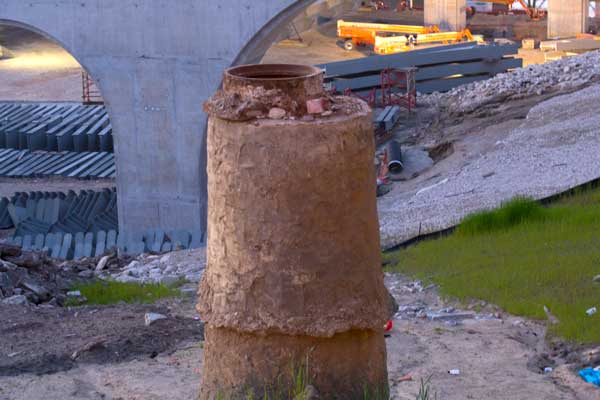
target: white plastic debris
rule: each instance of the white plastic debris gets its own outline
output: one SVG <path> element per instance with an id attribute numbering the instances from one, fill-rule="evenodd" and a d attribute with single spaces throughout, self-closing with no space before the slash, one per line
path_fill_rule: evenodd
<path id="1" fill-rule="evenodd" d="M 553 368 L 551 367 L 548 367 L 544 368 L 544 373 L 547 374 L 551 373 L 553 372 Z"/>
<path id="2" fill-rule="evenodd" d="M 81 292 L 79 291 L 70 291 L 66 293 L 67 297 L 81 297 Z"/>
<path id="3" fill-rule="evenodd" d="M 458 369 L 451 369 L 453 370 L 449 370 L 448 372 L 450 375 L 454 375 L 456 376 L 460 375 L 460 370 Z"/>
<path id="4" fill-rule="evenodd" d="M 146 327 L 147 326 L 149 326 L 155 322 L 162 319 L 166 319 L 167 317 L 164 315 L 156 313 L 146 313 L 144 318 Z"/>
<path id="5" fill-rule="evenodd" d="M 589 316 L 591 316 L 597 313 L 597 308 L 595 307 L 593 307 L 589 309 L 586 312 L 586 314 Z"/>

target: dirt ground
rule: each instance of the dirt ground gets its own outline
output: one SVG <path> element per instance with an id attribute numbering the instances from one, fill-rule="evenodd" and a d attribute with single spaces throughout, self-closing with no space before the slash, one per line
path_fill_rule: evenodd
<path id="1" fill-rule="evenodd" d="M 67 52 L 63 48 L 39 35 L 22 29 L 6 26 L 0 26 L 0 44 L 13 54 L 10 58 L 0 60 L 0 101 L 82 101 L 82 87 L 81 68 L 77 61 Z"/>
<path id="2" fill-rule="evenodd" d="M 13 306 L 0 307 L 0 320 L 4 321 L 0 334 L 4 345 L 0 349 L 0 400 L 26 400 L 33 399 L 62 400 L 71 399 L 174 400 L 195 399 L 201 379 L 202 327 L 194 310 L 194 296 L 176 300 L 162 301 L 155 305 L 98 307 L 29 309 Z M 579 381 L 561 357 L 555 357 L 544 341 L 544 325 L 499 313 L 487 314 L 495 309 L 487 307 L 474 318 L 455 325 L 407 315 L 401 311 L 417 304 L 432 310 L 447 306 L 432 288 L 416 292 L 411 281 L 399 275 L 388 275 L 385 282 L 402 308 L 395 318 L 395 328 L 387 340 L 389 376 L 393 400 L 414 400 L 421 380 L 430 377 L 434 390 L 442 400 L 484 399 L 489 400 L 589 400 L 598 398 L 598 389 Z M 145 312 L 160 312 L 170 317 L 149 327 L 144 326 Z M 553 373 L 544 374 L 540 371 L 548 364 L 556 367 Z M 460 375 L 456 376 L 447 372 L 452 369 L 460 369 Z M 402 381 L 405 375 L 411 376 L 413 381 Z"/>

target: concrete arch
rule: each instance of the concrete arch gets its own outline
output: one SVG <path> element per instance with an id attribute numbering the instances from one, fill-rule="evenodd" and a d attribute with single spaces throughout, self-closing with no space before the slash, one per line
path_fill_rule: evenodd
<path id="1" fill-rule="evenodd" d="M 179 229 L 195 229 L 206 224 L 206 153 L 204 129 L 206 118 L 202 111 L 202 103 L 219 85 L 223 69 L 235 63 L 257 61 L 276 37 L 278 30 L 316 1 L 335 4 L 348 0 L 223 0 L 216 2 L 201 0 L 37 0 L 31 3 L 20 0 L 0 0 L 0 19 L 28 27 L 49 37 L 69 51 L 96 80 L 110 113 L 113 128 L 117 161 L 120 229 L 124 233 L 138 233 L 150 228 Z"/>

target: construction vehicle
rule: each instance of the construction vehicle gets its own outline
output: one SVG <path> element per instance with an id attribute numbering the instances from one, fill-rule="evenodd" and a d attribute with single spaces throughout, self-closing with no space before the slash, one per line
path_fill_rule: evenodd
<path id="1" fill-rule="evenodd" d="M 481 37 L 475 37 L 468 28 L 459 32 L 449 32 L 433 33 L 412 35 L 385 37 L 377 36 L 375 40 L 374 52 L 381 55 L 410 51 L 419 44 L 432 43 L 442 43 L 447 44 L 460 42 L 464 40 L 469 41 L 482 41 Z"/>
<path id="2" fill-rule="evenodd" d="M 547 11 L 540 8 L 535 8 L 529 7 L 525 0 L 478 0 L 475 2 L 482 3 L 493 3 L 502 4 L 506 5 L 511 12 L 517 12 L 512 8 L 516 3 L 520 4 L 523 9 L 523 13 L 524 13 L 533 21 L 538 21 L 542 19 L 547 16 Z M 472 17 L 477 13 L 475 6 L 471 5 L 466 7 L 467 19 Z"/>
<path id="3" fill-rule="evenodd" d="M 342 20 L 338 20 L 338 25 L 337 33 L 338 37 L 344 39 L 344 48 L 349 51 L 354 49 L 355 46 L 368 45 L 375 45 L 376 36 L 390 35 L 423 34 L 434 33 L 441 32 L 436 25 L 430 26 L 395 25 L 387 24 L 367 23 L 355 22 L 347 22 Z"/>

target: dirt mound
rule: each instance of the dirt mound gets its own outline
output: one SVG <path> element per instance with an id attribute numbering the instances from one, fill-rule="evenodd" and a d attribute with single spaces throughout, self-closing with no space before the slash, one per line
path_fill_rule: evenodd
<path id="1" fill-rule="evenodd" d="M 0 319 L 3 323 L 0 332 L 4 345 L 0 347 L 0 376 L 15 376 L 26 373 L 41 375 L 70 370 L 80 364 L 106 364 L 153 358 L 160 354 L 174 352 L 187 342 L 198 342 L 203 340 L 203 324 L 195 319 L 171 316 L 168 308 L 164 306 L 136 305 L 124 305 L 105 307 L 60 308 L 12 306 L 0 305 Z M 144 322 L 144 315 L 149 312 L 165 314 L 167 318 L 146 326 Z"/>

